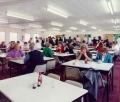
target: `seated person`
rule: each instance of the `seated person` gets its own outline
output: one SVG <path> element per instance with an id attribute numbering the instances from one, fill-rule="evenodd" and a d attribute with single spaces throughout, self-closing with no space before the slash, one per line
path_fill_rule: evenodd
<path id="1" fill-rule="evenodd" d="M 32 73 L 34 70 L 36 66 L 37 65 L 41 65 L 45 63 L 43 56 L 43 55 L 40 51 L 36 50 L 35 50 L 34 46 L 35 48 L 35 44 L 34 43 L 30 43 L 30 50 L 31 50 L 26 56 L 24 60 L 24 62 L 26 65 L 26 69 L 25 73 Z"/>
<path id="2" fill-rule="evenodd" d="M 41 42 L 38 40 L 37 39 L 34 47 L 36 50 L 40 50 L 42 47 Z"/>
<path id="3" fill-rule="evenodd" d="M 21 48 L 25 51 L 28 51 L 29 50 L 29 46 L 27 42 L 24 42 L 23 48 Z"/>
<path id="4" fill-rule="evenodd" d="M 8 52 L 12 50 L 13 48 L 14 50 L 15 43 L 16 45 L 15 41 L 11 41 L 8 46 Z"/>
<path id="5" fill-rule="evenodd" d="M 64 47 L 62 43 L 63 42 L 59 42 L 58 46 L 57 47 L 57 52 L 64 53 Z"/>
<path id="6" fill-rule="evenodd" d="M 43 54 L 47 57 L 53 57 L 53 53 L 54 53 L 50 48 L 50 44 L 48 43 L 46 43 L 46 46 L 43 50 Z"/>
<path id="7" fill-rule="evenodd" d="M 107 48 L 103 48 L 102 52 L 97 54 L 96 61 L 99 61 L 100 60 L 105 63 L 112 63 L 112 56 L 108 53 Z"/>
<path id="8" fill-rule="evenodd" d="M 64 52 L 68 52 L 72 54 L 73 52 L 74 54 L 73 48 L 74 50 L 74 45 L 73 47 L 72 43 L 68 44 L 66 44 L 64 48 Z"/>
<path id="9" fill-rule="evenodd" d="M 82 60 L 91 61 L 92 59 L 91 60 L 92 55 L 90 53 L 87 49 L 86 45 L 82 45 L 81 48 L 81 50 L 79 56 L 78 55 L 77 59 Z"/>
<path id="10" fill-rule="evenodd" d="M 0 44 L 0 48 L 5 48 L 5 49 L 1 49 L 2 52 L 6 52 L 6 46 L 5 42 L 4 41 Z"/>
<path id="11" fill-rule="evenodd" d="M 9 51 L 8 51 L 7 55 L 7 59 L 10 60 L 15 59 L 19 59 L 24 56 L 24 53 L 20 50 L 20 46 L 17 44 L 15 44 L 14 47 L 12 45 L 13 49 L 12 49 Z"/>

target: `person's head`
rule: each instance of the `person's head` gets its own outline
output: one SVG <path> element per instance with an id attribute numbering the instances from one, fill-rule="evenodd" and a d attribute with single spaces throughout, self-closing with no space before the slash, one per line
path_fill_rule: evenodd
<path id="1" fill-rule="evenodd" d="M 24 45 L 27 45 L 27 42 L 24 42 Z"/>
<path id="2" fill-rule="evenodd" d="M 47 42 L 46 45 L 46 47 L 49 47 L 50 45 L 51 44 Z"/>
<path id="3" fill-rule="evenodd" d="M 30 43 L 29 48 L 30 50 L 34 50 L 35 43 L 34 45 L 34 43 Z"/>
<path id="4" fill-rule="evenodd" d="M 36 43 L 39 43 L 39 40 L 36 40 Z"/>
<path id="5" fill-rule="evenodd" d="M 4 41 L 0 44 L 5 45 L 5 42 Z"/>
<path id="6" fill-rule="evenodd" d="M 20 41 L 17 41 L 17 44 L 20 44 Z"/>
<path id="7" fill-rule="evenodd" d="M 20 50 L 20 47 L 18 43 L 16 43 L 14 47 L 15 50 Z"/>
<path id="8" fill-rule="evenodd" d="M 87 48 L 86 45 L 82 45 L 81 48 L 81 52 L 87 53 L 85 52 L 87 52 Z"/>
<path id="9" fill-rule="evenodd" d="M 60 47 L 64 46 L 63 45 L 62 42 L 59 42 L 58 45 Z"/>
<path id="10" fill-rule="evenodd" d="M 106 55 L 106 53 L 108 53 L 107 47 L 106 49 L 105 46 L 102 50 L 102 55 Z"/>
<path id="11" fill-rule="evenodd" d="M 83 39 L 82 43 L 86 43 L 85 39 L 84 41 Z"/>

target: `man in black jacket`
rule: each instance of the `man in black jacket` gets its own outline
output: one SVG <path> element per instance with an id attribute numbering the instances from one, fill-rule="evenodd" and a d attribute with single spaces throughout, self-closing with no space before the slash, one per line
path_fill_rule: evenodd
<path id="1" fill-rule="evenodd" d="M 45 62 L 43 58 L 43 54 L 39 51 L 34 49 L 34 43 L 31 43 L 30 46 L 30 50 L 31 50 L 26 56 L 24 60 L 26 66 L 26 70 L 25 73 L 32 73 L 34 70 L 36 66 L 36 65 L 40 65 L 45 64 Z"/>

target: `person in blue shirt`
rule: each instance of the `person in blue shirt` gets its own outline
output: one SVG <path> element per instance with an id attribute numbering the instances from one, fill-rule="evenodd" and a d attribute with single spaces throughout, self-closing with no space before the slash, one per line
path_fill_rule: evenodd
<path id="1" fill-rule="evenodd" d="M 96 61 L 99 61 L 100 60 L 105 63 L 112 63 L 113 61 L 113 60 L 112 56 L 108 53 L 107 48 L 103 48 L 101 53 L 98 53 L 96 59 Z"/>

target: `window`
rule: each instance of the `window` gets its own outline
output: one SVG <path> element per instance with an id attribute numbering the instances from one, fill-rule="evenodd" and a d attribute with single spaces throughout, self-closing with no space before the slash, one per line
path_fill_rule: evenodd
<path id="1" fill-rule="evenodd" d="M 30 34 L 25 34 L 24 38 L 26 39 L 24 39 L 26 43 L 27 42 L 30 40 Z"/>
<path id="2" fill-rule="evenodd" d="M 5 41 L 5 32 L 0 32 L 0 43 L 3 41 Z"/>
<path id="3" fill-rule="evenodd" d="M 17 41 L 17 33 L 10 32 L 10 41 Z"/>

